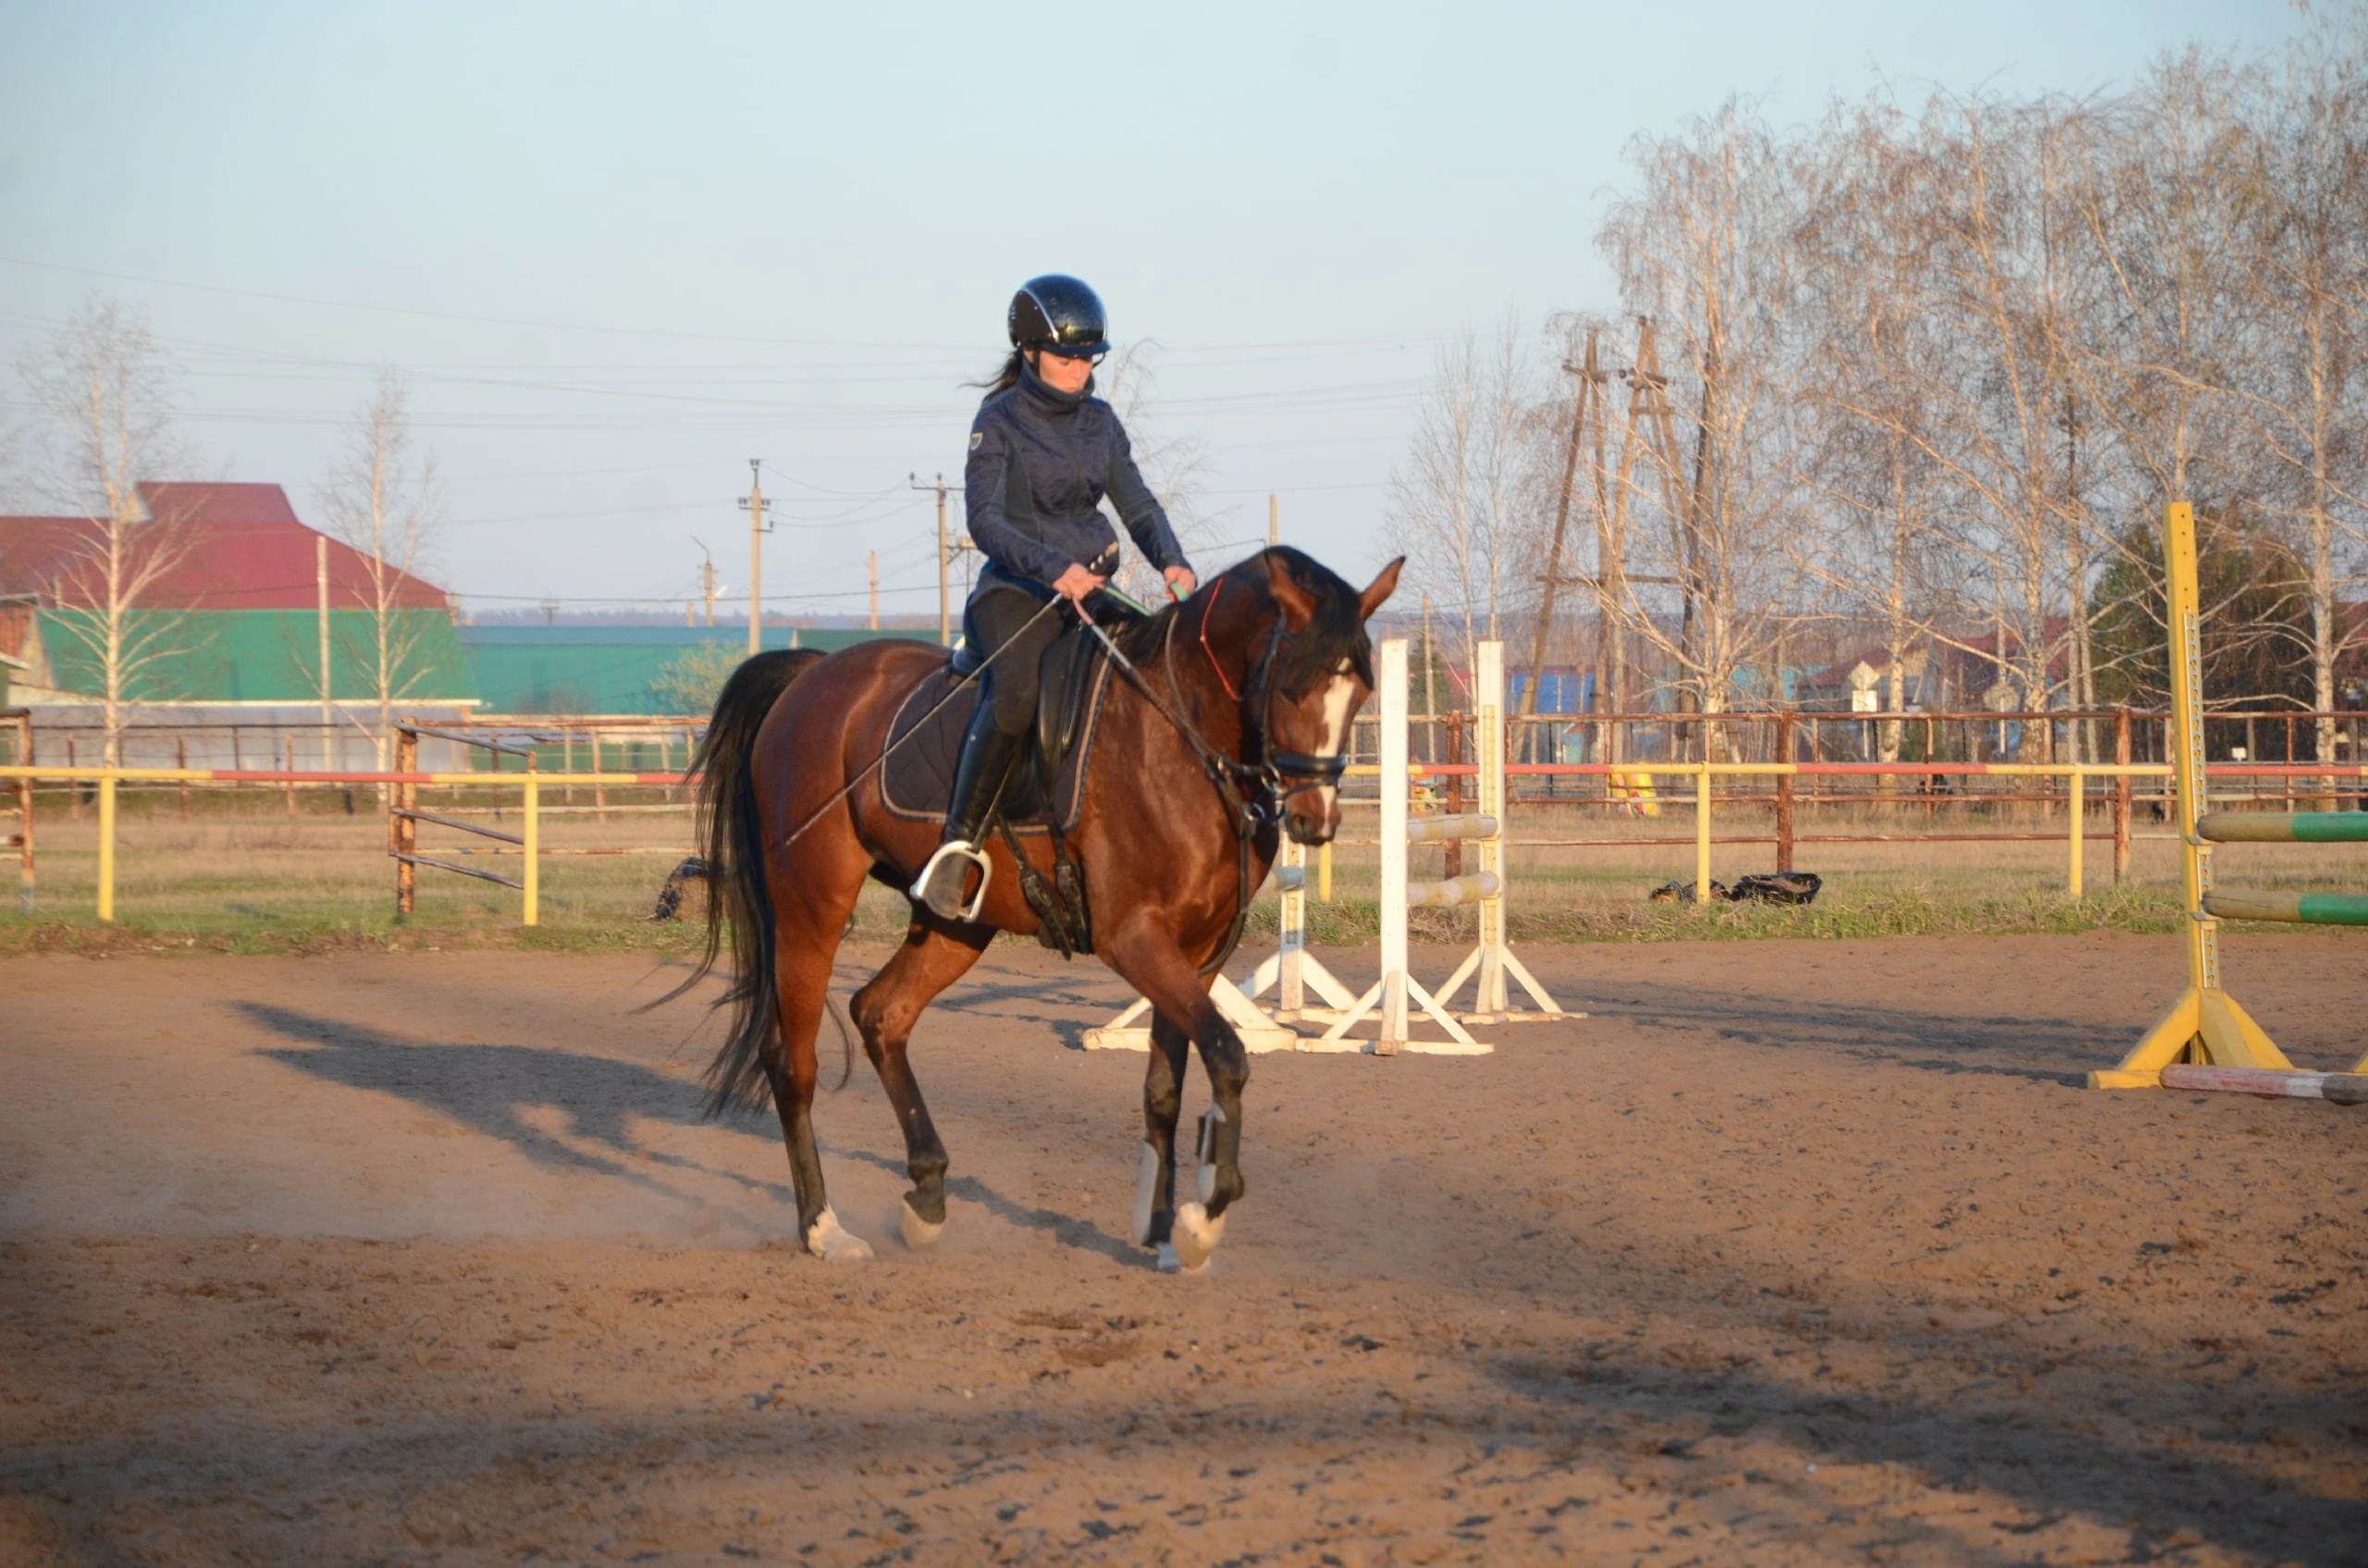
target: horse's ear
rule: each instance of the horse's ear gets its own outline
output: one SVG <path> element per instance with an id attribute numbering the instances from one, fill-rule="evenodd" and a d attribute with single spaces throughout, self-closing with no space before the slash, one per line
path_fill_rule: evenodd
<path id="1" fill-rule="evenodd" d="M 1271 594 L 1282 612 L 1286 627 L 1294 634 L 1305 627 L 1314 618 L 1316 607 L 1314 598 L 1293 577 L 1283 555 L 1270 549 L 1264 555 Z"/>
<path id="2" fill-rule="evenodd" d="M 1361 621 L 1367 620 L 1392 596 L 1397 586 L 1405 558 L 1401 556 L 1389 562 L 1362 594 L 1359 602 L 1359 616 Z"/>

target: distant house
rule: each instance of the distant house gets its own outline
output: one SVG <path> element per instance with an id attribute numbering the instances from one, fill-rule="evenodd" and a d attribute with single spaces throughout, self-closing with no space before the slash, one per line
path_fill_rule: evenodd
<path id="1" fill-rule="evenodd" d="M 152 522 L 135 536 L 134 555 L 163 541 L 173 556 L 139 595 L 128 614 L 154 651 L 128 683 L 127 700 L 181 708 L 318 704 L 320 699 L 321 546 L 325 540 L 330 650 L 329 694 L 339 705 L 376 703 L 376 596 L 367 556 L 302 524 L 278 485 L 156 483 L 139 487 Z M 105 598 L 90 554 L 99 525 L 83 516 L 0 516 L 0 650 L 26 665 L 15 683 L 19 700 L 35 705 L 75 706 L 104 698 L 104 666 L 90 634 Z M 454 629 L 450 596 L 421 578 L 395 572 L 391 598 L 408 658 L 399 700 L 447 707 L 474 704 L 474 684 Z"/>
<path id="2" fill-rule="evenodd" d="M 1919 643 L 1902 651 L 1900 661 L 1905 710 L 1981 711 L 1990 704 L 1992 690 L 2004 684 L 2006 707 L 2028 710 L 2019 686 L 2024 651 L 2022 640 L 2011 630 L 1993 629 Z M 1878 645 L 1794 679 L 1792 691 L 1794 705 L 1812 711 L 1888 711 L 1892 693 L 1890 654 Z M 2058 616 L 2048 623 L 2051 682 L 2058 685 L 2067 678 L 2069 653 L 2064 637 L 2067 623 Z M 2063 706 L 2063 693 L 2058 689 L 2054 706 Z"/>
<path id="3" fill-rule="evenodd" d="M 279 485 L 151 483 L 138 488 L 149 520 L 133 532 L 132 559 L 154 563 L 159 549 L 168 556 L 126 612 L 147 654 L 124 683 L 133 727 L 318 726 L 321 697 L 321 564 L 326 542 L 330 695 L 339 733 L 368 750 L 360 725 L 374 721 L 377 691 L 376 596 L 369 557 L 302 523 Z M 12 684 L 16 701 L 35 710 L 38 729 L 52 735 L 96 726 L 106 681 L 95 634 L 106 599 L 91 553 L 101 525 L 86 516 L 0 516 L 0 653 L 18 662 Z M 395 683 L 402 710 L 452 715 L 476 706 L 475 677 L 457 636 L 450 595 L 422 578 L 397 572 L 392 580 L 396 640 L 408 653 Z M 253 765 L 253 737 L 229 741 L 229 754 L 207 762 Z"/>

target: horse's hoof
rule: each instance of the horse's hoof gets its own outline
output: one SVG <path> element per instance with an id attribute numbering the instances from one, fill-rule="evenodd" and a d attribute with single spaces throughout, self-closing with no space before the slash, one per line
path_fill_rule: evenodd
<path id="1" fill-rule="evenodd" d="M 1189 1268 L 1183 1264 L 1174 1242 L 1162 1242 L 1157 1251 L 1157 1268 L 1161 1273 L 1200 1275 L 1208 1272 L 1207 1262 Z"/>
<path id="2" fill-rule="evenodd" d="M 1219 1244 L 1224 1226 L 1224 1216 L 1210 1217 L 1201 1203 L 1188 1203 L 1179 1206 L 1175 1215 L 1172 1243 L 1180 1269 L 1186 1272 L 1197 1270 L 1204 1264 Z"/>
<path id="3" fill-rule="evenodd" d="M 907 1246 L 916 1252 L 930 1251 L 937 1244 L 945 1227 L 945 1221 L 931 1222 L 919 1216 L 908 1199 L 902 1203 L 899 1221 L 901 1233 Z"/>
<path id="4" fill-rule="evenodd" d="M 843 1228 L 831 1209 L 826 1207 L 806 1232 L 806 1245 L 810 1253 L 828 1262 L 851 1262 L 872 1258 L 874 1251 L 866 1241 Z"/>
<path id="5" fill-rule="evenodd" d="M 1159 1155 L 1147 1141 L 1141 1146 L 1138 1190 L 1131 1216 L 1130 1235 L 1134 1245 L 1141 1246 L 1148 1244 L 1153 1216 L 1153 1206 L 1160 1167 Z"/>

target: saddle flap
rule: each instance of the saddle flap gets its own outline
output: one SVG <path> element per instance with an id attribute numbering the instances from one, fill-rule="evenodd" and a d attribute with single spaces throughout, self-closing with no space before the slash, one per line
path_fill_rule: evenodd
<path id="1" fill-rule="evenodd" d="M 1048 771 L 1057 767 L 1074 743 L 1078 719 L 1094 667 L 1106 656 L 1090 632 L 1079 626 L 1067 633 L 1046 650 L 1040 663 L 1036 744 Z"/>

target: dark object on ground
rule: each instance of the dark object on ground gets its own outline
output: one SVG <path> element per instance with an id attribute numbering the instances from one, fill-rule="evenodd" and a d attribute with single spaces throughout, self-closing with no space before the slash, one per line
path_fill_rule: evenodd
<path id="1" fill-rule="evenodd" d="M 1652 890 L 1648 896 L 1651 901 L 1664 903 L 1676 902 L 1694 903 L 1696 899 L 1696 883 L 1671 882 Z M 1723 883 L 1714 880 L 1710 883 L 1710 898 L 1723 900 L 1730 896 L 1728 887 Z"/>
<path id="2" fill-rule="evenodd" d="M 1730 901 L 1759 901 L 1789 905 L 1806 905 L 1812 902 L 1821 887 L 1821 878 L 1815 873 L 1787 872 L 1745 876 L 1731 886 L 1714 880 L 1709 884 L 1710 898 Z M 1695 902 L 1696 895 L 1696 883 L 1672 882 L 1653 889 L 1648 897 L 1655 902 Z"/>
<path id="3" fill-rule="evenodd" d="M 1734 901 L 1756 900 L 1788 905 L 1806 905 L 1812 902 L 1821 888 L 1821 878 L 1814 873 L 1794 871 L 1763 875 L 1751 875 L 1741 878 L 1726 895 Z"/>
<path id="4" fill-rule="evenodd" d="M 652 921 L 666 921 L 683 917 L 683 905 L 686 891 L 695 885 L 701 905 L 691 912 L 695 917 L 703 917 L 705 901 L 709 892 L 709 870 L 707 862 L 698 857 L 691 857 L 684 859 L 670 872 L 660 892 Z"/>

